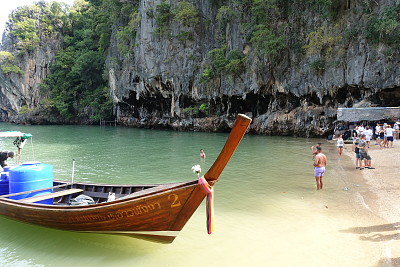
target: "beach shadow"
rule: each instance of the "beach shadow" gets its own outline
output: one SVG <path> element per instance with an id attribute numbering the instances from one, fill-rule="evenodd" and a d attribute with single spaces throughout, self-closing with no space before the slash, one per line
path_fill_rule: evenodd
<path id="1" fill-rule="evenodd" d="M 400 266 L 400 258 L 383 258 L 375 265 L 374 266 L 374 267 L 378 267 L 387 266 L 387 267 L 392 266 Z"/>
<path id="2" fill-rule="evenodd" d="M 359 238 L 360 240 L 365 241 L 377 242 L 393 240 L 399 240 L 400 238 L 400 222 L 397 223 L 377 225 L 364 227 L 355 227 L 349 228 L 345 230 L 340 230 L 340 232 L 345 233 L 349 233 L 362 235 Z M 393 232 L 391 231 L 396 231 L 396 233 L 389 233 L 385 234 L 384 232 Z"/>

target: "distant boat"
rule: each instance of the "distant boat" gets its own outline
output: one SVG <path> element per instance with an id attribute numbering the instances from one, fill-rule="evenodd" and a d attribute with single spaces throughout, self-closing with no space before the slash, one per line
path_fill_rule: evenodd
<path id="1" fill-rule="evenodd" d="M 162 184 L 132 185 L 111 185 L 79 182 L 53 181 L 54 186 L 4 195 L 0 196 L 0 215 L 22 222 L 58 229 L 89 233 L 98 233 L 129 236 L 164 243 L 171 243 L 176 237 L 206 196 L 206 192 L 213 187 L 239 144 L 251 122 L 249 117 L 239 114 L 224 147 L 213 165 L 203 176 L 198 179 L 186 182 Z M 71 205 L 71 200 L 75 200 L 80 196 L 91 200 L 85 205 Z M 21 199 L 9 199 L 23 195 L 28 196 Z M 38 204 L 45 202 L 50 200 L 50 204 Z"/>

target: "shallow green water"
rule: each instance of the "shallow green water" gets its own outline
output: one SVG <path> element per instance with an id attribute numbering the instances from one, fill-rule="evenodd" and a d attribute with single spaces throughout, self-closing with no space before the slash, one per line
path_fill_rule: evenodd
<path id="1" fill-rule="evenodd" d="M 310 148 L 317 141 L 302 138 L 272 137 L 246 135 L 216 186 L 216 231 L 209 236 L 206 231 L 204 203 L 197 211 L 174 242 L 168 246 L 124 237 L 66 232 L 27 225 L 0 218 L 0 266 L 238 266 L 371 266 L 383 257 L 383 244 L 360 241 L 359 236 L 349 230 L 357 226 L 383 222 L 359 207 L 364 204 L 357 203 L 357 190 L 365 190 L 362 182 L 350 177 L 344 177 L 342 171 L 353 167 L 349 159 L 336 160 L 333 145 L 325 143 L 324 147 L 329 160 L 323 192 L 316 192 Z M 161 183 L 196 179 L 190 168 L 199 163 L 205 173 L 211 165 L 224 145 L 227 134 L 158 131 L 113 127 L 81 126 L 27 126 L 0 124 L 0 130 L 19 130 L 33 134 L 32 143 L 28 142 L 23 150 L 22 161 L 36 160 L 53 165 L 55 179 L 71 180 L 72 160 L 75 160 L 75 180 L 118 184 L 135 183 Z M 2 139 L 0 143 L 0 149 L 14 149 L 11 139 Z M 208 156 L 204 162 L 199 159 L 199 151 L 202 147 Z M 11 165 L 16 164 L 16 160 L 10 160 Z M 350 187 L 346 192 L 343 187 Z"/>

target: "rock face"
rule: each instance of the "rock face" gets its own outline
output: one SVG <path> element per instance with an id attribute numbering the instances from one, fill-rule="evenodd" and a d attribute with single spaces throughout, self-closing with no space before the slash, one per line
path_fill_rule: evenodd
<path id="1" fill-rule="evenodd" d="M 19 41 L 10 33 L 15 25 L 9 24 L 3 35 L 0 51 L 6 51 L 12 53 L 16 58 L 15 64 L 22 70 L 22 74 L 12 72 L 4 73 L 0 68 L 0 121 L 22 122 L 23 123 L 32 119 L 22 113 L 31 111 L 38 107 L 49 95 L 40 90 L 40 85 L 49 73 L 49 67 L 52 62 L 57 51 L 61 45 L 62 41 L 62 36 L 58 34 L 51 37 L 51 38 L 41 35 L 40 45 L 35 49 L 27 51 L 23 51 L 15 44 Z"/>
<path id="2" fill-rule="evenodd" d="M 140 0 L 137 9 L 139 17 L 135 34 L 128 52 L 121 53 L 117 34 L 120 29 L 127 26 L 125 20 L 118 17 L 114 24 L 106 63 L 110 90 L 114 105 L 116 118 L 121 125 L 152 128 L 168 128 L 178 130 L 211 131 L 228 131 L 236 113 L 245 113 L 254 119 L 250 129 L 252 133 L 273 135 L 326 136 L 333 131 L 337 107 L 400 106 L 400 39 L 397 33 L 400 29 L 400 1 L 380 0 L 370 2 L 361 0 L 331 1 L 337 3 L 327 9 L 330 15 L 322 15 L 321 9 L 306 7 L 303 1 L 294 1 L 290 4 L 282 2 L 279 10 L 285 10 L 270 19 L 269 27 L 275 32 L 285 37 L 285 46 L 277 50 L 277 56 L 259 56 L 255 43 L 251 41 L 252 31 L 245 27 L 254 19 L 245 4 L 237 1 L 225 1 L 224 7 L 208 0 L 190 1 L 199 14 L 199 19 L 194 25 L 186 25 L 180 21 L 171 19 L 160 34 L 160 24 L 156 19 L 162 0 L 150 1 Z M 25 105 L 32 109 L 46 97 L 39 94 L 38 86 L 48 72 L 48 67 L 59 45 L 57 41 L 18 59 L 25 73 L 22 77 L 0 75 L 1 120 L 9 120 Z M 239 51 L 245 59 L 242 69 L 231 74 L 226 69 L 209 78 L 204 74 L 214 66 L 209 51 L 224 48 L 225 56 L 230 51 Z M 389 20 L 389 16 L 394 24 L 392 32 L 381 31 L 378 40 L 371 35 L 373 22 Z M 218 17 L 223 7 L 233 12 L 224 22 Z M 179 6 L 178 0 L 170 0 L 170 10 L 176 10 Z M 7 40 L 1 50 L 12 50 L 12 40 Z M 391 33 L 396 39 L 390 42 L 383 38 Z M 267 47 L 266 53 L 272 54 L 274 47 Z M 136 1 L 119 1 L 131 5 Z M 394 10 L 396 15 L 391 15 L 387 10 Z M 185 33 L 191 38 L 180 38 Z"/>
<path id="3" fill-rule="evenodd" d="M 273 63 L 263 60 L 252 53 L 253 48 L 246 39 L 246 33 L 241 26 L 248 18 L 233 18 L 222 34 L 219 29 L 220 25 L 216 18 L 217 9 L 208 1 L 194 1 L 195 6 L 205 18 L 193 28 L 195 39 L 182 42 L 175 38 L 160 38 L 154 35 L 157 26 L 149 15 L 149 10 L 155 12 L 160 1 L 141 1 L 139 11 L 141 18 L 135 41 L 136 45 L 129 58 L 122 57 L 116 49 L 116 37 L 110 48 L 108 64 L 111 92 L 115 102 L 119 121 L 126 125 L 154 127 L 168 126 L 182 130 L 217 130 L 224 129 L 220 116 L 214 117 L 214 127 L 196 127 L 202 119 L 186 119 L 185 109 L 196 103 L 206 103 L 212 114 L 220 114 L 229 119 L 231 115 L 241 111 L 255 118 L 250 129 L 253 133 L 310 136 L 323 136 L 332 131 L 337 107 L 400 105 L 399 51 L 390 50 L 390 46 L 383 43 L 374 44 L 360 33 L 345 40 L 342 38 L 334 44 L 326 44 L 333 52 L 329 57 L 325 54 L 323 71 L 316 71 L 311 67 L 315 59 L 321 59 L 322 49 L 318 55 L 307 56 L 302 49 L 282 49 L 279 62 Z M 282 30 L 294 32 L 285 36 L 297 35 L 306 41 L 307 33 L 319 26 L 326 28 L 325 37 L 343 35 L 353 27 L 367 27 L 369 22 L 363 12 L 355 13 L 366 4 L 362 1 L 340 1 L 346 4 L 338 13 L 336 23 L 341 26 L 337 29 L 327 26 L 311 11 L 303 20 L 298 16 L 288 17 L 275 21 L 276 25 L 286 25 Z M 207 52 L 222 45 L 218 40 L 218 35 L 222 35 L 226 42 L 228 50 L 236 49 L 248 55 L 245 71 L 236 77 L 222 76 L 203 84 L 200 76 L 209 63 Z M 371 12 L 377 16 L 382 13 L 385 7 L 393 5 L 392 1 L 377 1 L 377 5 L 370 5 Z M 169 34 L 173 36 L 178 35 L 183 26 L 173 21 Z M 112 64 L 110 58 L 119 58 L 123 64 Z M 171 6 L 176 5 L 176 1 L 171 1 Z M 388 49 L 393 54 L 387 55 Z"/>

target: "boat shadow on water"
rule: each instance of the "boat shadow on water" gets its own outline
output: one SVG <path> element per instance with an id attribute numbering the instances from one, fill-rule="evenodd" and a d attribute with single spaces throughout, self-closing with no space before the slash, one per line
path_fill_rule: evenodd
<path id="1" fill-rule="evenodd" d="M 127 259 L 131 259 L 136 256 L 142 257 L 160 249 L 163 245 L 159 243 L 148 242 L 144 240 L 137 239 L 121 236 L 87 233 L 82 233 L 66 231 L 36 226 L 0 217 L 0 228 L 8 231 L 0 231 L 0 247 L 6 247 L 10 250 L 23 249 L 24 253 L 31 254 L 33 258 L 42 258 L 41 254 L 46 254 L 46 257 L 52 256 L 56 258 L 71 257 L 85 258 L 92 259 L 101 255 L 105 258 L 109 258 L 110 262 L 114 258 L 120 260 Z"/>

